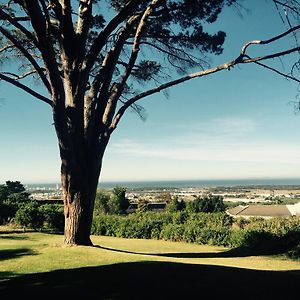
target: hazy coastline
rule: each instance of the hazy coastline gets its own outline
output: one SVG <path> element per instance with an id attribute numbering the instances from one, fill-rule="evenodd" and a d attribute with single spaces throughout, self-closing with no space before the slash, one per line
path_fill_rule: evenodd
<path id="1" fill-rule="evenodd" d="M 130 189 L 135 188 L 133 189 L 155 188 L 159 189 L 170 188 L 202 188 L 225 187 L 266 187 L 270 186 L 279 188 L 282 187 L 296 188 L 300 187 L 300 178 L 285 178 L 281 179 L 277 178 L 275 179 L 269 178 L 271 179 L 245 179 L 215 180 L 178 180 L 144 181 L 106 181 L 100 182 L 98 186 L 99 188 L 110 189 L 116 186 L 122 186 L 126 187 Z M 55 189 L 60 186 L 60 183 L 48 183 L 29 183 L 24 185 L 29 189 L 38 187 L 46 189 Z"/>

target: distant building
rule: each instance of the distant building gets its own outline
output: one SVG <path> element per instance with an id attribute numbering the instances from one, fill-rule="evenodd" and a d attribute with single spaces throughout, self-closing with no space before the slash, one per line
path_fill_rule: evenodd
<path id="1" fill-rule="evenodd" d="M 268 218 L 279 217 L 287 217 L 300 215 L 300 201 L 299 203 L 291 205 L 250 205 L 242 206 L 240 205 L 236 207 L 227 210 L 226 212 L 230 215 L 234 217 L 242 217 L 246 218 L 255 217 L 260 217 L 268 219 Z"/>

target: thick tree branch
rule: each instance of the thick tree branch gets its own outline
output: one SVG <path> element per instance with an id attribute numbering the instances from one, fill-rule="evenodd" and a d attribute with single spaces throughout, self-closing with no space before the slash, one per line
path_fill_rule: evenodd
<path id="1" fill-rule="evenodd" d="M 142 35 L 146 27 L 148 17 L 152 14 L 156 7 L 162 0 L 153 0 L 149 6 L 145 10 L 137 27 L 134 38 L 131 55 L 129 59 L 128 64 L 122 77 L 119 83 L 115 85 L 113 89 L 109 100 L 112 104 L 112 109 L 105 115 L 108 115 L 108 120 L 114 115 L 115 111 L 116 104 L 118 100 L 123 92 L 125 86 L 128 79 L 131 74 L 139 53 L 140 49 L 140 43 Z"/>
<path id="2" fill-rule="evenodd" d="M 132 30 L 132 27 L 135 23 L 139 16 L 134 16 L 129 19 L 124 27 L 120 32 L 117 40 L 113 48 L 109 51 L 107 55 L 103 61 L 102 66 L 98 74 L 94 80 L 91 91 L 92 93 L 97 94 L 97 90 L 99 87 L 99 94 L 97 98 L 98 106 L 95 115 L 96 118 L 102 120 L 102 123 L 97 125 L 95 131 L 97 135 L 101 124 L 106 124 L 109 119 L 114 104 L 109 96 L 109 88 L 110 88 L 115 68 L 117 64 L 125 42 L 129 36 Z"/>
<path id="3" fill-rule="evenodd" d="M 21 89 L 38 99 L 48 104 L 52 107 L 53 106 L 53 102 L 49 99 L 40 94 L 35 91 L 31 89 L 27 86 L 19 82 L 15 79 L 9 77 L 2 73 L 0 73 L 0 79 L 5 81 Z"/>
<path id="4" fill-rule="evenodd" d="M 45 64 L 46 70 L 49 76 L 51 87 L 51 94 L 54 100 L 54 104 L 60 106 L 63 112 L 65 108 L 65 96 L 64 89 L 62 81 L 58 67 L 52 42 L 49 30 L 48 30 L 46 22 L 41 9 L 36 1 L 24 0 L 25 9 L 26 9 L 31 20 L 31 23 L 36 33 L 40 48 L 43 60 Z"/>
<path id="5" fill-rule="evenodd" d="M 53 12 L 54 10 L 55 15 L 59 22 L 61 22 L 62 18 L 62 7 L 59 1 L 60 0 L 49 0 L 49 6 L 47 7 L 52 8 Z"/>
<path id="6" fill-rule="evenodd" d="M 81 0 L 79 6 L 79 11 L 78 16 L 76 29 L 76 33 L 81 41 L 86 40 L 92 16 L 92 11 L 93 1 L 91 0 Z"/>
<path id="7" fill-rule="evenodd" d="M 36 34 L 39 43 L 42 56 L 50 81 L 51 89 L 51 94 L 53 101 L 53 116 L 55 127 L 59 142 L 59 146 L 61 157 L 65 157 L 66 153 L 67 152 L 74 148 L 69 133 L 68 122 L 65 103 L 65 92 L 63 84 L 55 54 L 52 38 L 43 13 L 37 1 L 27 0 L 23 0 L 24 7 L 31 21 L 32 26 Z"/>
<path id="8" fill-rule="evenodd" d="M 106 44 L 109 37 L 114 30 L 123 22 L 132 15 L 133 12 L 141 1 L 142 0 L 131 0 L 124 7 L 106 26 L 100 33 L 91 46 L 89 52 L 86 57 L 85 64 L 85 72 L 89 73 L 89 72 L 93 66 L 98 56 L 102 49 Z"/>
<path id="9" fill-rule="evenodd" d="M 62 11 L 62 18 L 60 23 L 61 33 L 60 37 L 62 45 L 61 49 L 64 57 L 63 56 L 63 61 L 65 60 L 69 68 L 71 68 L 73 61 L 76 59 L 77 48 L 73 46 L 76 45 L 77 40 L 73 24 L 72 17 L 72 7 L 70 1 L 71 0 L 63 0 L 61 1 Z"/>
<path id="10" fill-rule="evenodd" d="M 213 68 L 207 69 L 207 70 L 191 74 L 175 80 L 169 82 L 161 85 L 157 87 L 141 93 L 135 96 L 130 99 L 120 108 L 110 126 L 110 131 L 111 131 L 115 130 L 121 118 L 124 114 L 125 112 L 128 108 L 139 100 L 146 97 L 160 92 L 166 89 L 171 87 L 185 82 L 194 78 L 202 77 L 205 76 L 218 72 L 225 69 L 229 69 L 238 63 L 234 62 L 236 61 L 231 61 Z"/>

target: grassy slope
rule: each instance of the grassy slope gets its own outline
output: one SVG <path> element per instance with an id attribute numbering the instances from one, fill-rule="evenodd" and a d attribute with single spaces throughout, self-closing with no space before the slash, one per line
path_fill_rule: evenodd
<path id="1" fill-rule="evenodd" d="M 284 297 L 298 292 L 300 279 L 300 262 L 288 260 L 282 257 L 244 256 L 238 257 L 224 248 L 150 240 L 133 240 L 105 237 L 93 237 L 93 242 L 98 247 L 62 247 L 62 236 L 37 233 L 6 233 L 0 235 L 0 279 L 0 295 L 10 295 L 22 291 L 24 296 L 28 294 L 32 298 L 46 292 L 48 295 L 60 293 L 79 298 L 80 294 L 89 293 L 87 299 L 97 296 L 96 299 L 168 299 L 191 298 L 206 291 L 210 291 L 212 298 L 229 293 L 233 297 L 237 295 L 254 299 Z"/>

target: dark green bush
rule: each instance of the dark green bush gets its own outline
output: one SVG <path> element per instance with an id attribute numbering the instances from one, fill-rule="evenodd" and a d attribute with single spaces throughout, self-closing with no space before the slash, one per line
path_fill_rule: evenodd
<path id="1" fill-rule="evenodd" d="M 41 212 L 40 212 L 38 203 L 37 203 L 33 201 L 21 207 L 16 213 L 15 218 L 15 222 L 19 225 L 36 229 L 41 228 L 43 223 L 43 218 Z"/>
<path id="2" fill-rule="evenodd" d="M 207 243 L 215 245 L 225 245 L 228 241 L 230 234 L 230 227 L 233 219 L 224 213 L 208 214 L 203 213 L 190 215 L 186 212 L 178 212 L 174 213 L 166 212 L 162 213 L 148 212 L 143 213 L 135 213 L 127 216 L 109 215 L 100 214 L 94 217 L 92 228 L 92 234 L 114 236 L 128 238 L 142 238 L 147 239 L 152 238 L 176 241 L 183 241 L 203 244 Z"/>
<path id="3" fill-rule="evenodd" d="M 39 211 L 41 215 L 43 222 L 43 227 L 44 229 L 53 231 L 58 232 L 62 232 L 64 228 L 64 222 L 63 207 L 62 205 L 52 204 L 45 204 L 47 205 L 42 205 L 39 207 Z"/>
<path id="4" fill-rule="evenodd" d="M 290 250 L 288 251 L 287 256 L 293 259 L 299 259 L 300 257 L 300 242 L 299 244 Z"/>
<path id="5" fill-rule="evenodd" d="M 175 198 L 172 198 L 169 203 L 168 202 L 166 209 L 167 207 L 167 211 L 172 212 L 182 211 L 186 208 L 186 204 L 183 200 L 179 200 L 176 196 Z"/>
<path id="6" fill-rule="evenodd" d="M 0 185 L 0 224 L 5 224 L 11 222 L 15 216 L 15 215 L 19 208 L 20 208 L 27 203 L 29 203 L 31 200 L 28 193 L 26 193 L 23 185 L 18 181 L 6 181 L 6 185 Z"/>
<path id="7" fill-rule="evenodd" d="M 190 213 L 196 213 L 203 212 L 208 213 L 223 212 L 226 210 L 226 206 L 223 201 L 223 199 L 221 196 L 217 196 L 207 195 L 209 196 L 202 197 L 198 197 L 194 200 L 187 203 L 186 208 Z"/>
<path id="8" fill-rule="evenodd" d="M 157 214 L 149 212 L 144 214 L 132 214 L 127 216 L 117 215 L 108 215 L 100 214 L 94 217 L 92 228 L 92 234 L 114 236 L 128 238 L 143 238 L 148 239 L 152 237 L 157 239 L 164 223 L 164 218 L 160 218 Z"/>
<path id="9" fill-rule="evenodd" d="M 0 225 L 3 225 L 9 223 L 14 217 L 18 209 L 19 208 L 15 205 L 12 205 L 7 203 L 4 201 L 5 202 L 0 202 Z"/>
<path id="10" fill-rule="evenodd" d="M 108 192 L 104 191 L 98 191 L 96 195 L 94 208 L 95 210 L 95 214 L 100 213 L 109 213 L 109 206 L 108 204 L 110 199 L 110 195 Z"/>
<path id="11" fill-rule="evenodd" d="M 185 229 L 183 224 L 168 224 L 164 226 L 159 237 L 165 240 L 176 241 L 182 241 L 184 240 L 183 237 Z"/>

